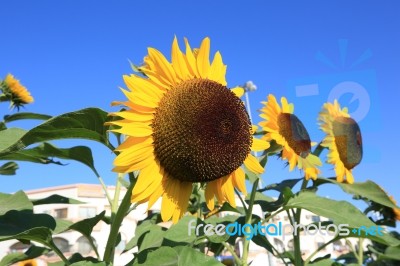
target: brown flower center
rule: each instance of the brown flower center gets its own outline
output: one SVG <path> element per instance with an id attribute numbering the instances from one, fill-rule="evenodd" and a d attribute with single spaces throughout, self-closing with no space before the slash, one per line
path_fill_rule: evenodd
<path id="1" fill-rule="evenodd" d="M 337 117 L 333 123 L 333 133 L 335 137 L 335 142 L 339 155 L 340 159 L 343 163 L 346 168 L 350 170 L 360 163 L 363 153 L 361 132 L 359 127 L 355 120 L 351 118 L 343 117 Z"/>
<path id="2" fill-rule="evenodd" d="M 166 93 L 160 102 L 153 119 L 152 123 L 155 155 L 164 169 L 171 177 L 182 181 L 197 182 L 208 182 L 222 177 L 231 173 L 243 164 L 250 151 L 252 140 L 250 120 L 242 101 L 226 87 L 214 81 L 203 79 L 192 79 L 181 83 Z"/>
<path id="3" fill-rule="evenodd" d="M 310 153 L 311 147 L 311 143 L 309 135 L 305 127 L 301 121 L 294 114 L 284 113 L 280 113 L 278 119 L 279 133 L 284 137 L 288 144 L 294 151 L 298 155 L 304 158 Z"/>

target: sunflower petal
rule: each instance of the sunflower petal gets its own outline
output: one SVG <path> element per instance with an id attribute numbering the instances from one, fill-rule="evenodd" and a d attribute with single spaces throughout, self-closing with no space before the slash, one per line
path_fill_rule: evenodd
<path id="1" fill-rule="evenodd" d="M 253 151 L 262 151 L 268 149 L 270 147 L 270 143 L 266 141 L 255 138 L 253 138 L 251 149 Z"/>
<path id="2" fill-rule="evenodd" d="M 259 161 L 253 155 L 249 154 L 247 158 L 245 159 L 244 163 L 247 168 L 254 173 L 259 174 L 263 173 L 264 172 L 264 168 L 260 165 Z"/>
<path id="3" fill-rule="evenodd" d="M 209 56 L 210 50 L 210 39 L 208 38 L 204 38 L 199 49 L 199 51 L 197 57 L 197 66 L 198 72 L 201 78 L 207 78 L 208 73 L 210 68 Z"/>

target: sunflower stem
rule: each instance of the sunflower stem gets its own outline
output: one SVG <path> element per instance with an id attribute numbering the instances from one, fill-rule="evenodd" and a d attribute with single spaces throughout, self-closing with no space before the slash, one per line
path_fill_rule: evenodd
<path id="1" fill-rule="evenodd" d="M 65 265 L 69 265 L 71 264 L 68 260 L 60 250 L 55 244 L 53 240 L 51 240 L 48 244 L 47 242 L 47 246 L 59 256 L 64 263 Z"/>
<path id="2" fill-rule="evenodd" d="M 235 264 L 239 265 L 243 264 L 242 263 L 240 259 L 237 255 L 236 253 L 230 244 L 225 242 L 222 242 L 223 246 L 231 253 L 234 258 L 235 262 Z"/>
<path id="3" fill-rule="evenodd" d="M 359 265 L 363 265 L 363 242 L 364 238 L 359 238 L 358 249 L 358 263 Z"/>
<path id="4" fill-rule="evenodd" d="M 236 188 L 234 190 L 239 199 L 240 200 L 243 207 L 245 211 L 245 213 L 247 213 L 247 209 L 246 205 L 239 192 Z"/>
<path id="5" fill-rule="evenodd" d="M 131 204 L 131 200 L 132 190 L 136 182 L 134 178 L 132 178 L 130 173 L 130 184 L 122 200 L 120 205 L 117 210 L 112 220 L 109 237 L 108 238 L 103 258 L 107 265 L 112 263 L 115 247 L 117 240 L 120 227 L 125 216 L 129 209 Z M 114 203 L 116 198 L 118 203 L 119 196 L 114 198 Z M 118 178 L 118 184 L 120 182 Z"/>
<path id="6" fill-rule="evenodd" d="M 299 233 L 298 235 L 295 231 L 293 236 L 294 238 L 294 243 L 295 261 L 295 265 L 302 266 L 303 264 L 303 260 L 301 254 L 300 238 Z M 300 224 L 301 214 L 301 208 L 297 209 L 294 215 L 294 220 L 296 224 Z M 300 191 L 301 191 L 307 188 L 308 181 L 305 177 L 302 182 L 301 188 Z M 318 147 L 317 146 L 316 151 L 319 146 L 320 148 L 320 146 L 319 144 Z"/>
<path id="7" fill-rule="evenodd" d="M 246 213 L 245 222 L 247 224 L 251 224 L 252 220 L 252 213 L 255 197 L 257 191 L 259 180 L 259 178 L 257 178 L 253 184 L 252 191 L 251 190 L 249 205 Z M 242 265 L 245 266 L 247 266 L 248 265 L 247 260 L 248 260 L 248 256 L 250 240 L 245 237 L 244 236 L 243 245 Z M 249 229 L 246 225 L 246 231 L 251 229 Z"/>

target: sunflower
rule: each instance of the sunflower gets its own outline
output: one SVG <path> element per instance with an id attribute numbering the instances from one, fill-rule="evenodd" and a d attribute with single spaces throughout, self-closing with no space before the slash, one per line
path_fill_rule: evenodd
<path id="1" fill-rule="evenodd" d="M 303 169 L 307 181 L 311 178 L 315 180 L 320 171 L 317 167 L 322 165 L 322 164 L 319 158 L 311 153 L 311 143 L 309 135 L 303 123 L 299 120 L 297 116 L 293 114 L 294 110 L 293 104 L 289 104 L 286 98 L 282 96 L 281 100 L 282 108 L 278 103 L 275 97 L 271 94 L 269 94 L 267 102 L 263 102 L 264 106 L 261 110 L 260 116 L 265 120 L 259 123 L 263 130 L 267 132 L 262 138 L 267 141 L 273 140 L 282 147 L 281 157 L 288 161 L 290 171 L 292 171 L 297 164 L 298 169 Z"/>
<path id="2" fill-rule="evenodd" d="M 0 83 L 0 87 L 3 93 L 4 94 L 0 96 L 1 101 L 9 101 L 11 102 L 11 106 L 14 106 L 18 108 L 23 105 L 26 104 L 33 102 L 33 98 L 30 94 L 30 93 L 13 75 L 9 74 L 8 74 L 4 80 Z"/>
<path id="3" fill-rule="evenodd" d="M 111 123 L 120 128 L 113 130 L 127 136 L 123 143 L 116 149 L 119 153 L 114 162 L 114 172 L 125 173 L 141 170 L 132 193 L 132 202 L 143 203 L 148 201 L 148 209 L 162 196 L 161 216 L 164 221 L 171 220 L 176 223 L 185 213 L 192 190 L 192 184 L 199 182 L 206 185 L 205 192 L 206 203 L 210 211 L 214 209 L 214 196 L 221 203 L 227 201 L 235 207 L 234 187 L 245 193 L 245 173 L 241 167 L 243 164 L 251 171 L 258 174 L 262 173 L 264 169 L 250 152 L 268 148 L 270 143 L 253 138 L 250 120 L 243 103 L 238 97 L 245 91 L 241 88 L 227 89 L 225 77 L 226 69 L 220 53 L 216 52 L 212 62 L 209 61 L 210 39 L 205 37 L 197 51 L 192 49 L 185 38 L 186 53 L 181 52 L 176 37 L 172 43 L 171 62 L 167 60 L 161 52 L 149 47 L 144 66 L 140 67 L 138 75 L 123 76 L 129 91 L 122 90 L 128 101 L 113 103 L 124 105 L 127 110 L 111 114 L 122 119 Z"/>
<path id="4" fill-rule="evenodd" d="M 394 217 L 394 218 L 399 221 L 400 221 L 400 209 L 398 208 L 394 208 L 392 209 Z M 392 203 L 396 205 L 397 203 L 393 196 L 389 196 L 389 197 L 392 202 Z"/>
<path id="5" fill-rule="evenodd" d="M 349 116 L 347 108 L 341 108 L 337 100 L 332 103 L 325 103 L 319 117 L 321 131 L 325 131 L 326 135 L 321 145 L 329 149 L 327 162 L 331 164 L 335 165 L 335 172 L 337 176 L 337 181 L 342 183 L 345 179 L 350 184 L 354 183 L 354 179 L 352 173 L 353 168 L 360 163 L 363 153 L 361 131 L 356 121 Z"/>
<path id="6" fill-rule="evenodd" d="M 18 266 L 37 266 L 38 264 L 36 260 L 34 259 L 30 259 L 28 260 L 22 261 L 18 263 Z"/>

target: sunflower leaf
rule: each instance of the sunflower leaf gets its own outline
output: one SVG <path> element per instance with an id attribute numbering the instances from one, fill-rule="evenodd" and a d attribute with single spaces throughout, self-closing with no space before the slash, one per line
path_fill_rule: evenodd
<path id="1" fill-rule="evenodd" d="M 335 225 L 346 225 L 349 230 L 349 233 L 340 237 L 363 237 L 391 246 L 395 246 L 400 245 L 400 241 L 386 233 L 371 233 L 371 229 L 375 232 L 378 227 L 358 209 L 347 201 L 338 201 L 318 196 L 314 193 L 309 191 L 304 191 L 289 199 L 284 208 L 286 209 L 297 208 L 305 209 L 315 214 L 331 219 Z"/>
<path id="2" fill-rule="evenodd" d="M 33 205 L 30 201 L 26 194 L 22 191 L 18 191 L 17 193 L 11 194 L 0 193 L 0 215 L 4 215 L 5 214 L 9 211 L 14 210 L 20 211 L 24 210 L 28 210 L 32 211 L 33 209 Z"/>
<path id="3" fill-rule="evenodd" d="M 85 202 L 62 196 L 57 194 L 54 194 L 50 196 L 45 198 L 39 199 L 33 199 L 30 201 L 34 204 L 33 205 L 54 204 L 84 204 Z"/>
<path id="4" fill-rule="evenodd" d="M 92 140 L 99 142 L 111 149 L 114 149 L 108 140 L 107 127 L 103 125 L 108 119 L 107 113 L 101 109 L 95 108 L 88 108 L 77 111 L 63 114 L 52 118 L 26 132 L 26 131 L 16 128 L 12 128 L 0 131 L 0 154 L 18 151 L 32 144 L 53 140 L 64 139 L 70 139 L 74 138 Z"/>
<path id="5" fill-rule="evenodd" d="M 8 162 L 0 166 L 0 175 L 15 175 L 16 173 L 16 171 L 19 167 L 17 163 L 13 162 Z"/>
<path id="6" fill-rule="evenodd" d="M 379 185 L 369 179 L 365 182 L 356 182 L 352 184 L 342 183 L 336 181 L 336 180 L 328 178 L 318 178 L 325 183 L 329 183 L 338 185 L 343 191 L 347 193 L 365 198 L 390 208 L 399 208 L 391 200 L 387 194 Z"/>
<path id="7" fill-rule="evenodd" d="M 4 122 L 8 123 L 9 122 L 25 119 L 29 119 L 44 120 L 50 119 L 52 116 L 44 114 L 33 113 L 29 112 L 19 112 L 21 113 L 17 113 L 10 115 L 5 115 L 4 118 Z"/>
<path id="8" fill-rule="evenodd" d="M 223 265 L 214 258 L 206 255 L 192 248 L 179 246 L 174 248 L 168 247 L 161 247 L 155 250 L 146 250 L 139 252 L 137 256 L 133 265 L 168 265 L 185 266 L 189 265 L 198 266 L 221 266 Z"/>
<path id="9" fill-rule="evenodd" d="M 26 149 L 18 151 L 12 153 L 8 153 L 0 154 L 0 159 L 5 160 L 27 161 L 29 162 L 45 164 L 55 164 L 64 165 L 61 163 L 53 160 L 49 157 L 55 157 L 63 159 L 74 160 L 84 164 L 90 168 L 94 172 L 96 176 L 100 176 L 99 175 L 94 165 L 91 149 L 85 146 L 77 146 L 69 148 L 59 148 L 49 143 L 45 142 L 38 146 L 31 149 Z"/>

